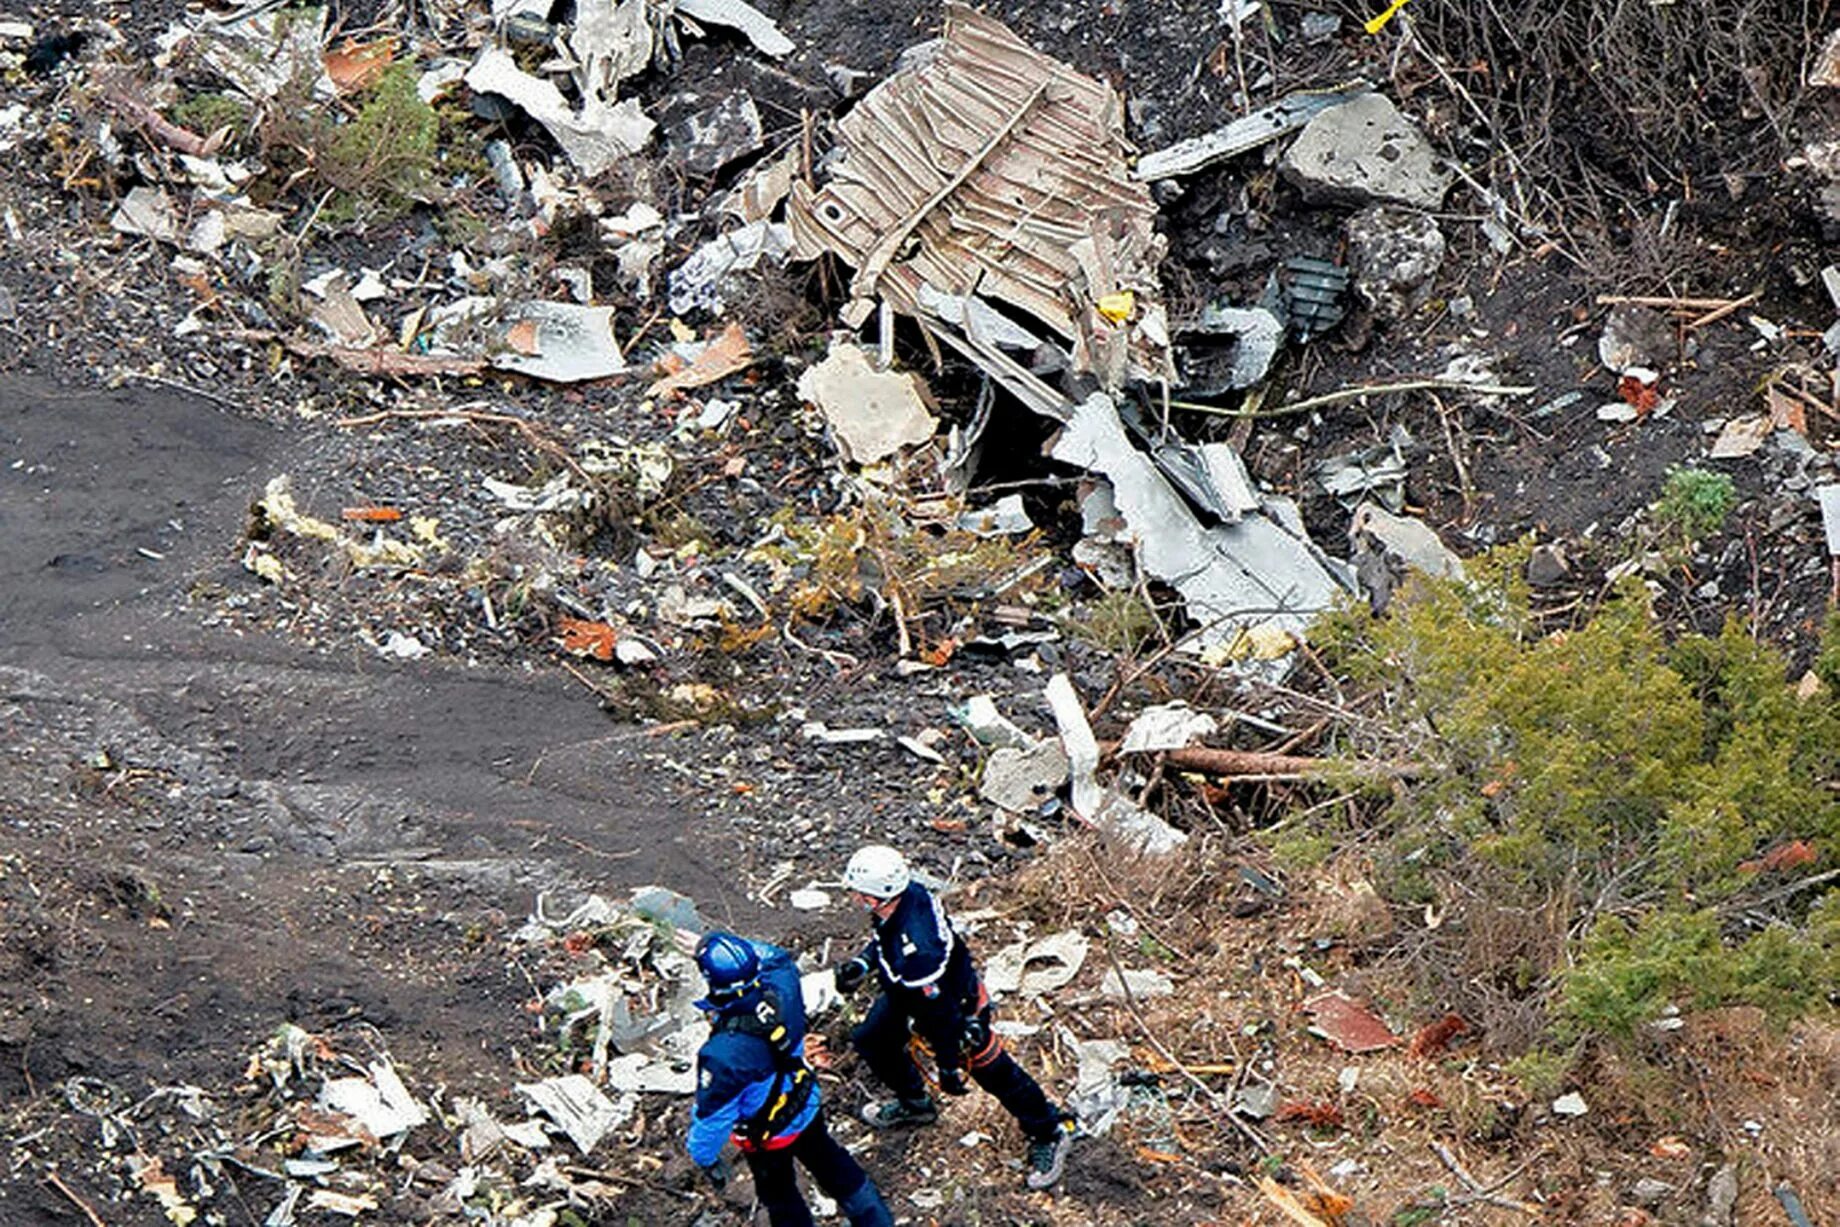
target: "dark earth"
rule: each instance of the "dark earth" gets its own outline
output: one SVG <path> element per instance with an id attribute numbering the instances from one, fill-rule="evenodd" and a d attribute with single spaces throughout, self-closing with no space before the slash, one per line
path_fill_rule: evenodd
<path id="1" fill-rule="evenodd" d="M 420 1082 L 472 1089 L 506 1110 L 542 986 L 509 938 L 536 906 L 659 883 L 694 899 L 705 917 L 808 949 L 856 933 L 855 917 L 762 903 L 759 891 L 791 862 L 797 885 L 830 880 L 859 840 L 899 841 L 930 871 L 964 884 L 1009 874 L 1034 857 L 1031 841 L 969 798 L 978 749 L 958 733 L 937 770 L 894 746 L 816 746 L 798 734 L 803 718 L 914 733 L 981 692 L 1034 732 L 1051 730 L 1034 678 L 993 657 L 904 677 L 886 623 L 860 611 L 820 640 L 845 666 L 772 638 L 750 654 L 682 653 L 631 677 L 586 671 L 554 650 L 553 607 L 497 618 L 487 608 L 536 562 L 494 535 L 478 479 L 538 480 L 547 459 L 513 431 L 391 422 L 344 428 L 339 416 L 461 406 L 523 411 L 562 439 L 604 427 L 641 440 L 669 426 L 631 379 L 565 392 L 521 381 L 390 383 L 299 363 L 278 374 L 229 306 L 221 337 L 171 335 L 191 304 L 158 246 L 108 230 L 116 184 L 68 189 L 52 146 L 22 149 L 0 190 L 24 228 L 0 237 L 0 282 L 18 308 L 0 327 L 0 1098 L 10 1118 L 0 1224 L 165 1223 L 118 1166 L 95 1161 L 93 1124 L 67 1088 L 104 1084 L 131 1102 L 180 1084 L 223 1089 L 283 1021 L 323 1034 L 373 1033 Z M 1349 509 L 1311 484 L 1311 462 L 1409 433 L 1406 503 L 1461 554 L 1527 537 L 1565 545 L 1572 571 L 1540 599 L 1561 620 L 1654 531 L 1646 515 L 1670 467 L 1701 460 L 1709 421 L 1755 410 L 1759 381 L 1791 362 L 1814 362 L 1832 311 L 1813 272 L 1833 253 L 1805 183 L 1785 174 L 1750 184 L 1741 203 L 1702 191 L 1661 239 L 1640 223 L 1674 188 L 1664 184 L 1579 253 L 1491 250 L 1460 187 L 1442 221 L 1453 246 L 1425 311 L 1378 329 L 1363 319 L 1281 361 L 1267 402 L 1439 373 L 1460 352 L 1487 356 L 1495 381 L 1539 388 L 1519 401 L 1392 394 L 1240 423 L 1235 440 L 1258 477 L 1299 497 L 1316 540 L 1346 556 Z M 1730 616 L 1804 660 L 1829 600 L 1829 573 L 1809 481 L 1830 458 L 1836 422 L 1810 414 L 1807 456 L 1769 451 L 1731 465 L 1739 502 L 1724 530 L 1648 576 L 1669 623 L 1710 631 Z M 809 268 L 767 273 L 740 313 L 768 340 L 751 375 L 730 385 L 754 415 L 745 437 L 685 461 L 674 507 L 726 548 L 747 546 L 778 502 L 818 501 L 828 448 L 792 420 L 789 386 L 832 312 Z M 1144 149 L 1209 130 L 1236 109 L 1215 3 L 1108 3 L 991 5 L 1029 41 L 1120 88 Z M 802 49 L 776 66 L 724 35 L 690 43 L 674 73 L 648 73 L 640 92 L 659 119 L 737 83 L 757 95 L 771 138 L 795 134 L 801 110 L 836 107 L 823 66 L 843 62 L 872 82 L 938 24 L 932 5 L 763 2 Z M 1283 255 L 1336 255 L 1346 211 L 1308 205 L 1254 158 L 1191 177 L 1165 202 L 1172 304 L 1189 310 L 1217 294 L 1245 297 Z M 280 593 L 244 568 L 252 504 L 280 473 L 315 515 L 366 502 L 428 508 L 493 578 L 446 572 L 384 578 L 296 558 L 305 582 Z M 1766 348 L 1742 311 L 1683 340 L 1663 378 L 1672 412 L 1622 426 L 1597 420 L 1616 383 L 1596 362 L 1604 292 L 1735 297 L 1755 291 L 1754 311 L 1791 332 Z M 1058 1200 L 1028 1204 L 995 1191 L 939 1221 L 1146 1222 L 1144 1170 L 1110 1142 L 1088 1146 Z M 1066 474 L 1033 457 L 1040 425 L 1009 405 L 983 482 L 1032 481 L 1028 502 L 1058 547 L 1078 539 Z M 674 1152 L 675 1108 L 646 1135 L 659 1174 L 590 1222 L 697 1222 L 705 1211 Z M 1288 44 L 1259 100 L 1389 69 L 1348 20 L 1335 40 Z M 110 55 L 138 63 L 180 5 L 32 5 L 39 31 L 115 29 Z M 324 259 L 350 268 L 431 234 L 426 209 L 368 232 L 326 235 Z M 1073 638 L 1043 652 L 1092 700 L 1123 668 L 1102 646 Z M 1422 95 L 1434 140 L 1461 135 L 1467 122 L 1421 61 L 1398 68 L 1400 93 Z M 0 100 L 68 108 L 64 74 L 105 43 L 99 33 L 49 75 L 12 75 Z M 623 563 L 656 521 L 605 525 L 577 544 L 582 591 L 600 557 Z M 667 166 L 653 180 L 663 212 L 693 212 L 727 184 L 689 181 Z M 684 682 L 723 689 L 733 717 L 688 720 L 666 697 Z M 932 380 L 946 419 L 968 418 L 978 380 L 961 366 Z M 261 1223 L 268 1198 L 215 1200 L 213 1222 Z M 399 20 L 398 5 L 352 5 L 338 15 L 348 31 Z M 367 1222 L 434 1222 L 413 1189 Z M 393 659 L 376 646 L 398 628 L 435 649 L 422 660 Z M 1231 423 L 1190 413 L 1179 423 L 1196 437 L 1227 437 Z M 717 227 L 705 216 L 674 241 L 670 264 Z M 618 298 L 622 335 L 635 333 L 653 308 Z M 777 481 L 739 482 L 722 467 L 738 455 Z M 1208 1221 L 1192 1200 L 1157 1212 L 1172 1223 Z M 902 358 L 927 370 L 925 349 L 903 333 Z M 899 1145 L 881 1153 L 878 1172 L 901 1171 Z M 926 1181 L 905 1173 L 886 1183 L 899 1196 Z M 1257 253 L 1222 259 L 1223 233 Z M 1834 118 L 1818 111 L 1797 120 L 1810 135 Z"/>

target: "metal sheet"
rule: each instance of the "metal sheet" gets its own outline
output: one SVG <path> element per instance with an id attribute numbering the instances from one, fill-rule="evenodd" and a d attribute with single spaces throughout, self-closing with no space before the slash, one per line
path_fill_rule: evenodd
<path id="1" fill-rule="evenodd" d="M 1028 47 L 1000 23 L 961 5 L 949 3 L 943 39 L 936 52 L 880 84 L 840 121 L 828 182 L 819 190 L 795 183 L 788 216 L 800 259 L 833 252 L 856 270 L 846 322 L 861 324 L 879 296 L 905 314 L 926 317 L 920 289 L 958 297 L 974 293 L 1028 313 L 1070 344 L 1073 367 L 1115 387 L 1128 378 L 1174 379 L 1166 338 L 1098 311 L 1100 297 L 1127 291 L 1151 306 L 1161 299 L 1157 271 L 1165 246 L 1155 229 L 1156 207 L 1145 186 L 1129 179 L 1120 98 L 1110 87 Z"/>

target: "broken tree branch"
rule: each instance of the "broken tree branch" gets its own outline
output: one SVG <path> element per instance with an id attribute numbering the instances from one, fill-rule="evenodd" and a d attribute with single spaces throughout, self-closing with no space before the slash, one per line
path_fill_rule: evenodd
<path id="1" fill-rule="evenodd" d="M 1477 1202 L 1512 1210 L 1538 1217 L 1544 1214 L 1544 1208 L 1495 1194 L 1486 1188 L 1469 1173 L 1445 1145 L 1434 1139 L 1429 1142 L 1429 1146 L 1444 1164 L 1471 1192 L 1460 1200 Z"/>
<path id="2" fill-rule="evenodd" d="M 1721 912 L 1725 914 L 1765 905 L 1840 878 L 1840 868 L 1797 880 L 1779 889 L 1759 897 L 1750 899 L 1734 899 L 1721 907 Z"/>
<path id="3" fill-rule="evenodd" d="M 1763 296 L 1760 290 L 1729 302 L 1685 323 L 1683 327 L 1688 330 L 1702 328 L 1724 318 L 1742 308 L 1758 301 Z"/>
<path id="4" fill-rule="evenodd" d="M 1595 301 L 1599 305 L 1632 305 L 1682 311 L 1705 311 L 1742 306 L 1756 299 L 1760 295 L 1754 294 L 1743 299 L 1622 295 L 1598 295 Z"/>
<path id="5" fill-rule="evenodd" d="M 1345 773 L 1385 778 L 1410 778 L 1424 769 L 1417 763 L 1390 764 L 1368 763 L 1202 746 L 1189 746 L 1166 752 L 1168 765 L 1174 769 L 1196 771 L 1223 777 L 1259 776 L 1265 778 L 1305 779 Z M 1115 755 L 1121 742 L 1109 741 L 1100 744 L 1102 759 Z"/>
<path id="6" fill-rule="evenodd" d="M 179 153 L 196 158 L 209 158 L 215 155 L 229 137 L 230 129 L 225 127 L 205 137 L 165 118 L 152 105 L 130 93 L 127 82 L 118 78 L 108 81 L 101 99 L 121 117 L 159 142 Z"/>
<path id="7" fill-rule="evenodd" d="M 1230 418 L 1283 416 L 1327 406 L 1364 396 L 1425 390 L 1467 391 L 1485 395 L 1520 396 L 1530 395 L 1537 390 L 1534 386 L 1479 384 L 1458 380 L 1433 377 L 1386 384 L 1358 385 L 1268 409 L 1246 410 L 1221 407 L 1177 400 L 1168 401 L 1173 407 Z"/>
<path id="8" fill-rule="evenodd" d="M 859 659 L 850 653 L 828 649 L 805 643 L 793 632 L 791 621 L 789 620 L 780 627 L 784 640 L 793 646 L 808 653 L 822 658 L 840 673 L 857 668 L 860 664 Z"/>
<path id="9" fill-rule="evenodd" d="M 472 375 L 484 371 L 488 364 L 482 359 L 412 353 L 382 348 L 362 348 L 319 343 L 260 329 L 233 329 L 223 333 L 227 338 L 245 342 L 278 343 L 297 356 L 307 358 L 328 358 L 349 370 L 362 374 L 384 376 L 439 375 L 445 374 Z"/>
<path id="10" fill-rule="evenodd" d="M 1330 1227 L 1329 1222 L 1311 1212 L 1299 1202 L 1295 1196 L 1269 1176 L 1259 1176 L 1256 1186 L 1269 1202 L 1299 1227 Z"/>
<path id="11" fill-rule="evenodd" d="M 45 1182 L 53 1186 L 85 1214 L 93 1227 L 106 1227 L 103 1221 L 86 1201 L 82 1198 L 61 1179 L 55 1170 L 48 1170 L 45 1177 Z"/>
<path id="12" fill-rule="evenodd" d="M 1197 1076 L 1168 1049 L 1143 1017 L 1124 971 L 1115 954 L 1109 929 L 1105 933 L 1106 955 L 1119 982 L 1124 1002 L 1143 1035 L 1157 1053 L 1204 1095 L 1228 1122 L 1249 1140 L 1262 1152 L 1269 1153 L 1270 1147 L 1260 1134 L 1233 1112 L 1231 1103 L 1222 1100 L 1220 1096 Z"/>

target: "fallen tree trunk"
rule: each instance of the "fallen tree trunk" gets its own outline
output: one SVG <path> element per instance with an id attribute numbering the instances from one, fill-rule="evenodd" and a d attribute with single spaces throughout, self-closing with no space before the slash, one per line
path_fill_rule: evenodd
<path id="1" fill-rule="evenodd" d="M 1423 772 L 1423 765 L 1415 763 L 1394 764 L 1362 762 L 1200 746 L 1190 746 L 1159 752 L 1169 768 L 1225 777 L 1257 777 L 1266 780 L 1314 778 L 1337 774 L 1351 774 L 1376 778 L 1410 778 Z M 1102 757 L 1109 758 L 1116 756 L 1120 742 L 1101 742 Z"/>

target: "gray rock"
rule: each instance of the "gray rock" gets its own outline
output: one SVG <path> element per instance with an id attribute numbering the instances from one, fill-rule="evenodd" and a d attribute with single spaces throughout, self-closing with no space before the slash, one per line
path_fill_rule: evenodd
<path id="1" fill-rule="evenodd" d="M 1640 1206 L 1651 1209 L 1657 1206 L 1673 1191 L 1675 1186 L 1667 1182 L 1649 1177 L 1643 1177 L 1635 1182 L 1628 1192 L 1629 1200 Z"/>
<path id="2" fill-rule="evenodd" d="M 1254 1084 L 1243 1087 L 1238 1095 L 1233 1109 L 1240 1115 L 1262 1121 L 1272 1116 L 1277 1109 L 1279 1096 L 1276 1087 L 1266 1084 Z"/>
<path id="3" fill-rule="evenodd" d="M 1024 813 L 1036 810 L 1069 779 L 1069 761 L 1060 743 L 1052 739 L 1045 739 L 1026 749 L 1002 747 L 993 751 L 986 765 L 979 788 L 980 796 L 1005 810 Z"/>
<path id="4" fill-rule="evenodd" d="M 1734 1222 L 1735 1207 L 1738 1193 L 1738 1185 L 1735 1165 L 1727 1164 L 1719 1169 L 1708 1182 L 1707 1193 L 1708 1212 L 1700 1219 L 1700 1227 L 1730 1227 Z"/>
<path id="5" fill-rule="evenodd" d="M 1436 166 L 1432 147 L 1419 130 L 1382 94 L 1365 94 L 1319 113 L 1306 126 L 1281 160 L 1280 172 L 1310 199 L 1360 205 L 1382 200 L 1431 210 L 1440 206 L 1454 176 Z"/>
<path id="6" fill-rule="evenodd" d="M 1334 13 L 1313 11 L 1304 13 L 1300 21 L 1300 34 L 1306 43 L 1313 44 L 1325 41 L 1335 36 L 1340 29 L 1341 17 Z"/>
<path id="7" fill-rule="evenodd" d="M 1569 562 L 1562 548 L 1556 544 L 1543 544 L 1533 547 L 1527 565 L 1527 579 L 1530 585 L 1537 588 L 1552 587 L 1564 582 L 1570 577 L 1571 571 Z"/>
<path id="8" fill-rule="evenodd" d="M 1435 220 L 1427 214 L 1379 204 L 1363 210 L 1348 219 L 1349 265 L 1353 272 L 1355 292 L 1382 322 L 1406 318 L 1429 298 L 1433 281 L 1446 252 L 1446 242 Z"/>
<path id="9" fill-rule="evenodd" d="M 1654 309 L 1632 304 L 1619 304 L 1611 308 L 1598 344 L 1599 357 L 1604 366 L 1620 374 L 1637 367 L 1658 371 L 1671 363 L 1676 347 L 1675 332 L 1664 315 Z"/>

